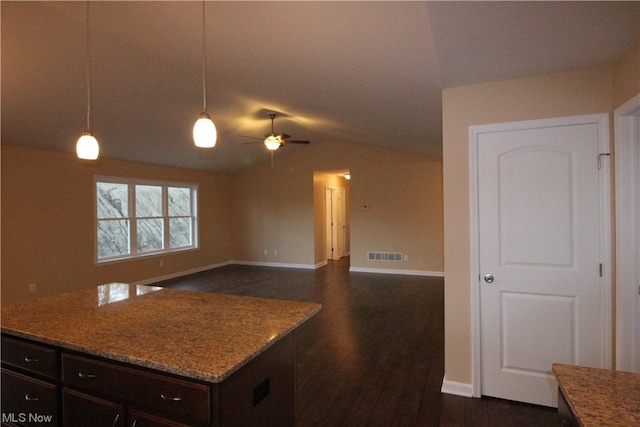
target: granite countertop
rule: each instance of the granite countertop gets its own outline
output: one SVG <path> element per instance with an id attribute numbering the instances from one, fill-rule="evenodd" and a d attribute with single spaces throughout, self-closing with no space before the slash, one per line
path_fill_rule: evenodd
<path id="1" fill-rule="evenodd" d="M 318 312 L 322 308 L 319 304 L 220 294 L 178 290 L 156 287 L 114 283 L 43 298 L 1 309 L 1 331 L 5 333 L 68 349 L 209 382 L 220 382 Z"/>
<path id="2" fill-rule="evenodd" d="M 558 364 L 553 364 L 553 371 L 560 387 L 568 401 L 572 411 L 582 426 L 625 426 L 640 425 L 640 374 L 609 370 Z"/>

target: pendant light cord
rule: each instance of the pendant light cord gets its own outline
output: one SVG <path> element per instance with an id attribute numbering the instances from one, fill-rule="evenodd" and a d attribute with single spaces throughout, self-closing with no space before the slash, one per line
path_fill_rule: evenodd
<path id="1" fill-rule="evenodd" d="M 87 130 L 91 129 L 91 123 L 90 119 L 91 115 L 91 39 L 89 27 L 89 0 L 87 2 L 86 25 L 86 51 L 87 59 L 86 73 L 87 83 Z"/>
<path id="2" fill-rule="evenodd" d="M 206 36 L 205 13 L 205 0 L 203 0 L 202 5 L 202 26 L 203 30 L 202 35 L 203 33 L 202 46 L 202 67 L 203 89 L 203 112 L 206 111 L 207 104 L 206 95 Z"/>

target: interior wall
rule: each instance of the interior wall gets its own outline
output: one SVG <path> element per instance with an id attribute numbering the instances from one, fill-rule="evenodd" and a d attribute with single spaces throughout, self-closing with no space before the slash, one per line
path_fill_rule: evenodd
<path id="1" fill-rule="evenodd" d="M 244 228 L 235 233 L 239 247 L 236 256 L 238 260 L 298 264 L 311 267 L 324 260 L 324 253 L 316 247 L 320 231 L 314 221 L 314 213 L 318 208 L 314 195 L 313 171 L 349 169 L 351 174 L 350 189 L 350 241 L 351 267 L 367 269 L 376 268 L 439 272 L 443 272 L 442 160 L 418 154 L 401 152 L 354 144 L 335 142 L 318 142 L 286 152 L 276 152 L 273 167 L 268 163 L 239 173 L 236 181 L 234 215 L 237 226 Z M 399 263 L 366 261 L 366 251 L 399 251 L 409 255 L 409 262 Z M 273 256 L 273 248 L 278 250 L 278 257 Z"/>
<path id="2" fill-rule="evenodd" d="M 626 54 L 613 64 L 612 70 L 613 90 L 613 107 L 616 109 L 635 96 L 640 93 L 640 39 Z"/>
<path id="3" fill-rule="evenodd" d="M 136 282 L 208 267 L 231 259 L 231 232 L 228 207 L 231 199 L 230 187 L 231 179 L 228 175 L 114 160 L 103 158 L 94 164 L 80 161 L 73 155 L 40 150 L 20 148 L 1 144 L 1 193 L 2 201 L 1 233 L 2 241 L 1 274 L 2 303 L 7 304 L 111 282 Z M 96 265 L 94 259 L 94 208 L 94 175 L 114 176 L 199 184 L 198 208 L 200 221 L 199 249 L 195 250 Z M 30 283 L 36 283 L 37 291 L 31 294 L 28 288 Z"/>
<path id="4" fill-rule="evenodd" d="M 445 236 L 444 250 L 445 256 L 445 361 L 446 381 L 464 384 L 472 384 L 472 355 L 471 268 L 470 237 L 469 150 L 469 126 L 475 125 L 599 113 L 610 113 L 612 109 L 611 66 L 583 71 L 548 75 L 448 89 L 443 91 L 443 141 Z"/>

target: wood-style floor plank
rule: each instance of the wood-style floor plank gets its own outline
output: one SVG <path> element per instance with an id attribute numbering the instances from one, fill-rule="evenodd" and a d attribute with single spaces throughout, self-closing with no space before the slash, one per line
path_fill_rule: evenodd
<path id="1" fill-rule="evenodd" d="M 501 427 L 554 426 L 558 423 L 555 409 L 490 398 L 474 399 L 440 393 L 444 372 L 444 284 L 442 278 L 364 273 L 348 273 L 349 257 L 315 270 L 291 269 L 233 265 L 158 283 L 175 288 L 321 303 L 324 309 L 296 331 L 296 421 L 298 426 L 448 426 Z"/>

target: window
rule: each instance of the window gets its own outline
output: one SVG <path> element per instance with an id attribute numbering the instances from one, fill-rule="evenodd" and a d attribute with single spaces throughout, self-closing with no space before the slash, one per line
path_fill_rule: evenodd
<path id="1" fill-rule="evenodd" d="M 182 184 L 148 181 L 140 181 L 117 178 L 96 177 L 96 250 L 98 262 L 122 259 L 180 250 L 197 248 L 197 218 L 196 214 L 197 186 L 192 184 Z"/>

